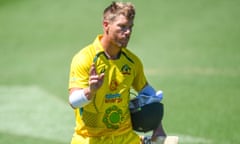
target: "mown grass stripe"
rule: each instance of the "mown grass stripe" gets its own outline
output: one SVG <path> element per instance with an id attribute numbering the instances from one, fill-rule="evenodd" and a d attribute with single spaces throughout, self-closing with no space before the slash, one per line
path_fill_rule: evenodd
<path id="1" fill-rule="evenodd" d="M 68 142 L 70 141 L 74 126 L 73 112 L 66 102 L 64 102 L 53 95 L 40 88 L 36 86 L 10 86 L 12 87 L 4 86 L 0 86 L 0 113 L 1 117 L 0 122 L 0 131 L 4 133 L 4 132 L 23 135 L 52 140 L 56 140 L 64 142 Z"/>

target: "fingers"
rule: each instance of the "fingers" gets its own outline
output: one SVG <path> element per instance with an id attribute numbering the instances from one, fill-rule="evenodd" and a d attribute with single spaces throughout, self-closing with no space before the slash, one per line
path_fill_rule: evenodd
<path id="1" fill-rule="evenodd" d="M 90 68 L 90 73 L 89 71 L 90 75 L 90 76 L 97 75 L 96 68 L 95 69 L 95 64 L 93 63 Z"/>
<path id="2" fill-rule="evenodd" d="M 95 64 L 93 63 L 90 68 L 89 85 L 91 90 L 96 90 L 100 88 L 103 82 L 104 77 L 104 73 L 101 73 L 99 76 L 96 71 Z"/>
<path id="3" fill-rule="evenodd" d="M 99 77 L 99 80 L 103 80 L 104 78 L 104 73 L 101 73 Z"/>
<path id="4" fill-rule="evenodd" d="M 103 81 L 104 77 L 104 73 L 103 73 L 99 75 L 94 75 L 90 76 L 89 80 L 90 84 L 97 84 L 99 82 Z"/>
<path id="5" fill-rule="evenodd" d="M 95 64 L 93 63 L 90 68 L 90 72 L 88 73 L 90 73 L 90 77 L 92 77 L 94 79 L 98 79 L 99 77 L 100 80 L 104 78 L 104 73 L 100 73 L 102 74 L 98 75 L 95 67 Z"/>

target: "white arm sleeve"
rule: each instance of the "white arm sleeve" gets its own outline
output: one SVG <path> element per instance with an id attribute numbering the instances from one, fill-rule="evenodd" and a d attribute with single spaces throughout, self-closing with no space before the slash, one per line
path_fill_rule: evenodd
<path id="1" fill-rule="evenodd" d="M 69 102 L 73 108 L 78 108 L 82 107 L 86 105 L 91 101 L 89 100 L 88 100 L 84 93 L 84 91 L 82 88 L 81 90 L 77 90 L 73 91 L 69 97 Z"/>

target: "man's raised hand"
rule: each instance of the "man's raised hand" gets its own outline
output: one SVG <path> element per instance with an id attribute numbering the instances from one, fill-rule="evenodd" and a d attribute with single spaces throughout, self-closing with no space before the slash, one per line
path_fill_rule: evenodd
<path id="1" fill-rule="evenodd" d="M 89 86 L 91 94 L 95 94 L 98 89 L 102 86 L 104 78 L 104 73 L 101 73 L 99 76 L 96 71 L 95 64 L 93 63 L 90 68 L 90 72 L 88 73 L 90 73 L 89 78 Z"/>

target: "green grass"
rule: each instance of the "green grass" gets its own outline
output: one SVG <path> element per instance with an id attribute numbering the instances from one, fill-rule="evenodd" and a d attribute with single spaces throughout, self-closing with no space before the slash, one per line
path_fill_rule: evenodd
<path id="1" fill-rule="evenodd" d="M 23 143 L 30 144 L 32 143 L 37 144 L 41 144 L 45 143 L 50 144 L 65 144 L 62 142 L 54 141 L 50 140 L 46 140 L 42 138 L 38 139 L 40 138 L 36 138 L 27 136 L 16 135 L 7 133 L 0 133 L 1 144 L 2 143 L 15 144 L 16 142 L 19 143 L 25 144 Z"/>
<path id="2" fill-rule="evenodd" d="M 239 124 L 240 118 L 239 113 L 240 109 L 238 105 L 240 92 L 240 59 L 239 54 L 240 38 L 239 1 L 235 0 L 211 0 L 193 1 L 189 0 L 179 1 L 146 1 L 132 0 L 137 8 L 137 13 L 132 38 L 129 46 L 143 61 L 148 79 L 153 86 L 164 91 L 165 96 L 163 101 L 165 105 L 164 127 L 169 134 L 178 134 L 183 137 L 188 136 L 205 139 L 215 144 L 225 144 L 240 143 L 238 135 L 240 128 Z M 74 117 L 70 107 L 66 106 L 67 102 L 68 73 L 72 56 L 83 47 L 93 41 L 96 35 L 102 33 L 101 20 L 102 9 L 112 1 L 108 0 L 104 1 L 82 0 L 65 1 L 59 0 L 20 0 L 0 0 L 0 7 L 0 86 L 0 106 L 1 110 L 0 125 L 0 143 L 13 143 L 17 142 L 21 144 L 44 143 L 67 143 L 71 137 L 74 123 Z M 40 130 L 30 131 L 26 124 L 36 125 L 32 118 L 27 119 L 19 114 L 12 119 L 10 114 L 22 110 L 27 112 L 23 115 L 33 114 L 35 108 L 44 104 L 45 109 L 40 109 L 35 118 L 41 117 L 45 112 L 52 117 L 45 117 L 39 126 Z M 22 99 L 30 102 L 18 104 L 19 99 L 13 99 L 18 96 L 30 95 Z M 13 125 L 19 125 L 23 129 L 9 130 Z M 54 124 L 54 127 L 41 134 L 45 127 L 50 127 Z M 59 122 L 63 114 L 70 118 Z M 51 111 L 54 106 L 62 111 Z M 56 131 L 66 136 L 56 136 Z M 183 140 L 180 144 L 192 143 Z M 38 88 L 32 90 L 32 86 L 36 86 Z M 4 105 L 12 104 L 9 108 Z M 23 90 L 19 92 L 19 86 Z M 45 103 L 46 98 L 50 102 Z M 20 123 L 14 119 L 19 119 Z M 195 143 L 205 143 L 200 141 Z"/>
<path id="3" fill-rule="evenodd" d="M 38 86 L 13 86 L 0 86 L 0 111 L 1 117 L 0 122 L 1 124 L 0 129 L 0 133 L 5 133 L 12 134 L 14 139 L 15 134 L 18 138 L 25 137 L 31 137 L 35 139 L 39 139 L 66 143 L 70 141 L 73 130 L 74 125 L 75 124 L 71 122 L 74 121 L 74 114 L 67 102 L 61 101 L 63 100 L 46 91 Z M 1 143 L 8 143 L 8 141 L 3 141 L 8 138 L 0 139 Z"/>

